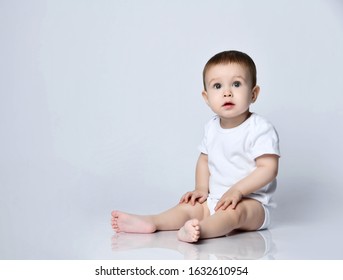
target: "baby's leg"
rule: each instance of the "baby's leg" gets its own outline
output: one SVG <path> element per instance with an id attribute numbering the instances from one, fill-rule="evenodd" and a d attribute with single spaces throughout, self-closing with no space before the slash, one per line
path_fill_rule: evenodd
<path id="1" fill-rule="evenodd" d="M 201 204 L 197 203 L 193 206 L 190 204 L 182 203 L 160 214 L 156 215 L 140 215 L 128 214 L 123 212 L 117 211 L 112 211 L 112 228 L 117 232 L 151 233 L 157 230 L 177 230 L 181 228 L 185 223 L 187 221 L 193 218 L 200 219 L 204 219 L 204 208 Z"/>
<path id="2" fill-rule="evenodd" d="M 260 202 L 252 199 L 243 199 L 234 209 L 218 210 L 216 213 L 201 221 L 185 224 L 185 226 L 179 230 L 178 237 L 181 241 L 190 242 L 195 242 L 199 239 L 192 238 L 194 231 L 198 231 L 200 240 L 201 239 L 219 237 L 227 234 L 236 229 L 249 230 L 256 230 L 263 224 L 264 218 L 264 210 Z M 190 225 L 195 225 L 193 231 L 190 227 Z"/>

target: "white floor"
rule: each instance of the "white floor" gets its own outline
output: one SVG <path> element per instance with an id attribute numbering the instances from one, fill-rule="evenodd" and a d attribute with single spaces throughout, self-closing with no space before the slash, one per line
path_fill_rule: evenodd
<path id="1" fill-rule="evenodd" d="M 226 259 L 308 259 L 343 259 L 343 243 L 341 239 L 343 231 L 342 223 L 338 225 L 331 222 L 323 223 L 296 223 L 289 225 L 276 222 L 271 229 L 258 232 L 239 233 L 225 237 L 202 241 L 196 244 L 189 244 L 178 241 L 174 232 L 160 232 L 153 234 L 114 234 L 109 224 L 109 215 L 85 220 L 83 216 L 78 219 L 71 216 L 54 222 L 54 216 L 49 220 L 49 215 L 45 215 L 46 220 L 39 220 L 22 213 L 22 220 L 13 221 L 7 225 L 11 227 L 11 231 L 1 228 L 1 242 L 0 259 L 115 259 L 128 260 L 133 259 L 180 260 L 185 259 L 189 260 Z"/>
<path id="2" fill-rule="evenodd" d="M 135 234 L 122 234 L 118 235 L 104 234 L 94 231 L 87 236 L 83 233 L 73 234 L 68 238 L 61 236 L 51 236 L 50 242 L 43 237 L 43 244 L 39 239 L 35 244 L 25 243 L 21 248 L 17 248 L 15 259 L 119 259 L 123 260 L 138 259 L 152 259 L 159 260 L 163 259 L 180 260 L 185 259 L 189 260 L 226 259 L 270 259 L 343 259 L 343 249 L 341 238 L 338 233 L 332 235 L 327 233 L 324 229 L 315 234 L 315 228 L 306 227 L 281 228 L 259 232 L 241 233 L 233 236 L 201 241 L 197 244 L 190 244 L 177 241 L 175 237 L 175 232 L 161 232 L 154 234 L 143 235 Z M 12 258 L 12 251 L 8 257 Z"/>
<path id="3" fill-rule="evenodd" d="M 139 214 L 156 213 L 172 206 L 173 201 L 177 201 L 179 194 L 169 188 L 149 188 L 147 183 L 139 189 L 139 181 L 134 182 L 132 189 L 115 187 L 121 185 L 112 178 L 103 179 L 82 173 L 74 175 L 69 167 L 54 165 L 54 168 L 39 169 L 39 175 L 34 173 L 36 169 L 28 169 L 27 173 L 17 173 L 15 168 L 8 168 L 14 172 L 7 172 L 0 190 L 0 259 L 121 259 L 125 260 L 136 259 L 171 259 L 175 260 L 190 259 L 279 259 L 283 260 L 314 259 L 343 259 L 343 219 L 341 214 L 343 210 L 341 201 L 342 193 L 340 176 L 331 177 L 331 184 L 326 183 L 325 193 L 320 180 L 302 181 L 300 177 L 293 179 L 281 174 L 279 187 L 275 196 L 278 206 L 272 214 L 272 225 L 269 230 L 246 233 L 240 233 L 226 237 L 202 241 L 197 244 L 187 244 L 177 241 L 175 232 L 161 232 L 146 235 L 132 234 L 115 235 L 110 225 L 110 212 L 115 209 Z"/>
<path id="4" fill-rule="evenodd" d="M 330 241 L 322 241 L 325 233 L 322 231 L 317 234 L 313 235 L 313 229 L 309 228 L 288 228 L 269 230 L 258 232 L 240 233 L 232 236 L 202 241 L 197 244 L 186 244 L 175 240 L 175 232 L 161 232 L 154 235 L 142 236 L 124 234 L 112 237 L 112 259 L 176 259 L 199 260 L 215 259 L 228 260 L 244 260 L 265 259 L 269 260 L 278 259 L 343 259 L 343 247 L 338 234 L 330 237 Z M 308 230 L 309 233 L 297 234 Z"/>

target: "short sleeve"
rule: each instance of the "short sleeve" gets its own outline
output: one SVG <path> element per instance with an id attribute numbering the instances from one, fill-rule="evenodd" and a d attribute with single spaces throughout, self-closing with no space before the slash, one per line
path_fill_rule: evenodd
<path id="1" fill-rule="evenodd" d="M 206 139 L 206 134 L 205 134 L 202 141 L 198 147 L 198 150 L 202 153 L 207 155 L 208 153 L 206 142 L 207 142 Z"/>
<path id="2" fill-rule="evenodd" d="M 209 130 L 210 122 L 206 124 L 204 128 L 204 135 L 202 140 L 199 146 L 198 145 L 198 150 L 202 153 L 207 155 L 208 153 L 207 143 L 208 135 Z"/>
<path id="3" fill-rule="evenodd" d="M 255 159 L 260 156 L 267 154 L 272 154 L 280 156 L 279 141 L 279 137 L 277 132 L 273 126 L 273 125 L 268 122 L 262 122 L 264 123 L 259 123 L 255 128 L 254 132 L 251 138 L 251 153 L 254 159 Z"/>

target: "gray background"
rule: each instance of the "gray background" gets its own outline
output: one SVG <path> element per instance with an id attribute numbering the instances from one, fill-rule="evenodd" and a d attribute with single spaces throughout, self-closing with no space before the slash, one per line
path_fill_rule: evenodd
<path id="1" fill-rule="evenodd" d="M 194 187 L 194 169 L 204 124 L 213 114 L 203 102 L 201 72 L 204 65 L 211 56 L 222 50 L 236 49 L 249 53 L 258 67 L 258 83 L 261 87 L 260 97 L 251 109 L 272 121 L 280 134 L 282 155 L 276 199 L 278 207 L 273 216 L 274 223 L 269 232 L 276 249 L 270 258 L 283 259 L 343 259 L 343 247 L 341 239 L 343 229 L 342 206 L 343 185 L 341 160 L 343 153 L 342 143 L 343 89 L 342 69 L 343 57 L 343 4 L 339 0 L 267 1 L 190 1 L 120 1 L 100 0 L 96 1 L 0 0 L 0 259 L 181 258 L 176 249 L 180 244 L 166 248 L 159 243 L 147 241 L 144 248 L 128 251 L 117 242 L 109 223 L 111 209 L 147 214 L 158 212 L 175 204 L 184 192 Z M 154 235 L 165 240 L 171 236 L 162 233 Z M 135 240 L 132 234 L 127 243 Z M 124 253 L 118 254 L 116 246 Z"/>

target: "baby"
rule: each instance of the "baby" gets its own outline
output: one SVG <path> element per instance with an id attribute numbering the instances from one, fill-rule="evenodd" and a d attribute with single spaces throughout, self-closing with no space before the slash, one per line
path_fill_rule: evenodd
<path id="1" fill-rule="evenodd" d="M 117 232 L 151 233 L 161 230 L 178 230 L 177 235 L 178 239 L 185 242 L 196 242 L 200 239 L 224 236 L 237 229 L 247 231 L 266 229 L 270 223 L 270 209 L 272 205 L 271 198 L 276 188 L 276 178 L 278 171 L 278 163 L 280 154 L 278 136 L 276 131 L 270 122 L 258 114 L 250 112 L 250 105 L 256 101 L 261 88 L 256 84 L 256 70 L 255 63 L 247 54 L 237 51 L 224 51 L 213 56 L 206 64 L 203 71 L 203 82 L 204 88 L 202 95 L 205 101 L 216 115 L 206 124 L 204 137 L 199 147 L 200 153 L 196 167 L 195 189 L 184 194 L 177 205 L 157 215 L 137 215 L 116 211 L 112 211 L 112 228 Z"/>

